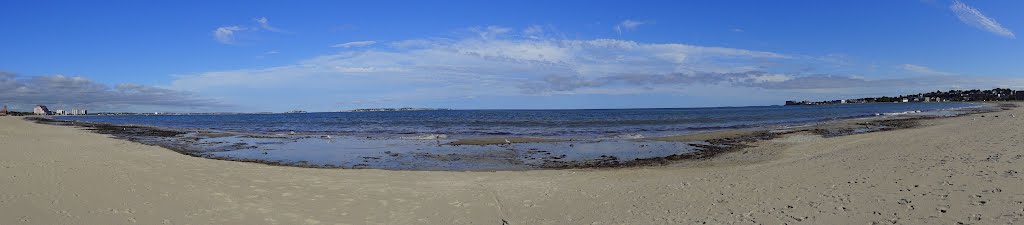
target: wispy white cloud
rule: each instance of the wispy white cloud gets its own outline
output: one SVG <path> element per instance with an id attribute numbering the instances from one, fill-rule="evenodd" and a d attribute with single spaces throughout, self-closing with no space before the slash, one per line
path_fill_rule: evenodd
<path id="1" fill-rule="evenodd" d="M 287 31 L 274 27 L 269 24 L 269 20 L 265 17 L 262 17 L 253 19 L 253 20 L 258 23 L 259 27 L 265 30 L 273 32 L 283 33 Z"/>
<path id="2" fill-rule="evenodd" d="M 271 51 L 267 51 L 261 54 L 256 56 L 256 58 L 265 58 L 269 57 L 273 55 L 280 54 L 280 52 L 276 50 L 269 50 Z"/>
<path id="3" fill-rule="evenodd" d="M 646 24 L 646 22 L 631 20 L 627 19 L 615 25 L 613 28 L 617 33 L 621 34 L 624 32 L 630 31 L 635 29 L 640 26 Z"/>
<path id="4" fill-rule="evenodd" d="M 255 26 L 240 26 L 236 25 L 232 26 L 223 26 L 217 28 L 212 32 L 215 40 L 224 44 L 237 44 L 236 37 L 241 33 L 253 33 L 262 31 L 266 31 L 278 33 L 288 33 L 287 31 L 274 27 L 269 24 L 269 20 L 265 17 L 259 17 L 252 20 L 257 23 Z"/>
<path id="5" fill-rule="evenodd" d="M 691 94 L 710 86 L 718 88 L 731 87 L 746 91 L 752 90 L 815 93 L 833 92 L 862 93 L 867 89 L 883 89 L 891 91 L 895 87 L 917 87 L 930 89 L 955 85 L 977 86 L 989 81 L 949 75 L 921 66 L 906 64 L 894 69 L 918 72 L 918 78 L 883 79 L 867 74 L 845 74 L 828 68 L 848 68 L 853 63 L 835 56 L 813 57 L 744 49 L 691 45 L 679 43 L 648 43 L 617 39 L 568 39 L 543 36 L 532 38 L 529 34 L 537 34 L 529 28 L 512 30 L 505 27 L 476 28 L 486 34 L 468 33 L 465 37 L 416 39 L 383 43 L 383 47 L 345 48 L 339 53 L 317 56 L 292 64 L 273 67 L 206 72 L 178 77 L 169 87 L 178 90 L 191 91 L 210 96 L 225 96 L 229 99 L 245 99 L 264 90 L 288 89 L 295 96 L 322 98 L 322 102 L 356 102 L 367 99 L 394 99 L 388 105 L 412 102 L 463 101 L 463 96 L 476 96 L 476 100 L 498 97 L 525 97 L 543 95 L 628 94 L 648 93 L 670 95 L 681 93 Z M 285 104 L 296 100 L 273 95 L 260 97 L 250 104 Z M 809 74 L 815 67 L 826 71 Z M 325 108 L 338 106 L 327 104 Z"/>
<path id="6" fill-rule="evenodd" d="M 534 39 L 538 39 L 542 37 L 544 33 L 544 30 L 542 26 L 538 25 L 531 25 L 524 29 L 523 30 L 522 34 L 528 38 Z"/>
<path id="7" fill-rule="evenodd" d="M 493 26 L 489 26 L 485 27 L 477 27 L 469 28 L 470 31 L 475 33 L 482 39 L 493 39 L 505 34 L 512 32 L 513 29 L 507 27 Z"/>
<path id="8" fill-rule="evenodd" d="M 348 102 L 364 99 L 388 98 L 409 101 L 432 99 L 460 98 L 464 96 L 512 96 L 583 93 L 598 93 L 608 89 L 646 91 L 650 88 L 712 83 L 756 83 L 785 81 L 791 77 L 785 74 L 756 72 L 759 67 L 775 61 L 794 60 L 789 56 L 778 53 L 719 47 L 710 47 L 681 44 L 655 44 L 613 39 L 591 39 L 587 40 L 543 38 L 529 38 L 526 34 L 537 34 L 529 29 L 519 29 L 521 33 L 512 34 L 512 29 L 492 26 L 475 30 L 486 34 L 475 33 L 463 38 L 451 39 L 418 39 L 389 42 L 386 48 L 349 48 L 339 53 L 315 57 L 293 64 L 274 67 L 200 73 L 178 77 L 171 85 L 174 89 L 192 91 L 211 96 L 226 96 L 230 99 L 243 99 L 262 90 L 296 87 L 304 87 L 294 91 L 296 96 L 315 96 L 332 99 L 332 102 Z M 361 41 L 336 45 L 341 48 L 368 45 Z M 274 96 L 260 98 L 260 104 L 272 104 Z"/>
<path id="9" fill-rule="evenodd" d="M 235 44 L 235 33 L 237 32 L 246 30 L 247 29 L 239 26 L 225 26 L 223 27 L 219 27 L 214 30 L 213 35 L 216 41 L 225 44 Z"/>
<path id="10" fill-rule="evenodd" d="M 340 48 L 344 48 L 363 47 L 368 46 L 378 43 L 375 41 L 369 40 L 371 41 L 356 41 L 339 44 L 333 45 L 330 47 Z"/>
<path id="11" fill-rule="evenodd" d="M 925 66 L 910 64 L 903 64 L 899 66 L 901 67 L 900 68 L 906 71 L 912 72 L 916 74 L 925 75 L 953 75 L 955 74 L 941 71 L 937 71 Z"/>
<path id="12" fill-rule="evenodd" d="M 1015 38 L 1014 32 L 1004 27 L 994 19 L 991 18 L 985 15 L 980 11 L 958 0 L 954 0 L 949 8 L 954 12 L 961 21 L 969 25 L 997 35 L 1013 39 Z"/>
<path id="13" fill-rule="evenodd" d="M 932 90 L 942 88 L 960 88 L 964 86 L 975 88 L 989 88 L 995 86 L 992 84 L 1001 83 L 1019 85 L 1024 84 L 1024 80 L 1016 79 L 1001 79 L 985 77 L 941 76 L 932 76 L 883 79 L 870 79 L 860 76 L 826 75 L 810 75 L 796 77 L 780 82 L 764 82 L 748 86 L 779 90 L 814 90 L 830 92 L 841 92 L 863 94 L 866 90 L 891 92 L 895 89 Z"/>

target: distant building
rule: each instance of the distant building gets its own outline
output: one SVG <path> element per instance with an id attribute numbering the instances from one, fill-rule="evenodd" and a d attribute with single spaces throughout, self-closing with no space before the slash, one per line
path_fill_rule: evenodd
<path id="1" fill-rule="evenodd" d="M 49 115 L 53 113 L 44 105 L 37 105 L 33 110 L 34 114 L 39 115 Z"/>
<path id="2" fill-rule="evenodd" d="M 7 105 L 4 105 L 0 111 L 0 116 L 6 116 L 8 114 L 8 110 Z"/>
<path id="3" fill-rule="evenodd" d="M 817 104 L 809 101 L 803 100 L 805 101 L 786 101 L 785 105 L 815 105 Z"/>
<path id="4" fill-rule="evenodd" d="M 71 109 L 70 111 L 64 110 L 59 110 L 53 111 L 53 114 L 56 115 L 87 115 L 88 113 L 88 111 L 84 109 Z"/>

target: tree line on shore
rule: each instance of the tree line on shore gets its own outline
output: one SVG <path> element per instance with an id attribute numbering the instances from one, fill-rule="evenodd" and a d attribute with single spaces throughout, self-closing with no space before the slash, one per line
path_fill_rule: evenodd
<path id="1" fill-rule="evenodd" d="M 807 101 L 787 101 L 785 105 L 812 105 L 835 104 L 877 103 L 908 102 L 938 102 L 961 101 L 1011 101 L 1024 100 L 1024 91 L 1019 91 L 1006 88 L 997 88 L 989 90 L 981 90 L 977 89 L 967 90 L 960 90 L 938 91 L 908 95 L 875 97 L 852 99 L 815 102 Z"/>

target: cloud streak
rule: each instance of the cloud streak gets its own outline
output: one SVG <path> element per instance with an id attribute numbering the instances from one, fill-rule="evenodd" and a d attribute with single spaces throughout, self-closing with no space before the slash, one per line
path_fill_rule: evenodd
<path id="1" fill-rule="evenodd" d="M 952 73 L 945 72 L 939 71 L 937 71 L 925 66 L 916 65 L 912 64 L 903 64 L 899 66 L 904 70 L 917 74 L 924 75 L 955 75 Z"/>
<path id="2" fill-rule="evenodd" d="M 712 72 L 696 73 L 644 74 L 628 74 L 589 79 L 577 76 L 552 76 L 520 86 L 529 93 L 537 93 L 573 91 L 579 89 L 611 87 L 641 87 L 641 89 L 654 89 L 658 87 L 688 87 L 698 85 L 709 85 L 760 88 L 770 90 L 784 90 L 793 91 L 820 90 L 836 92 L 844 92 L 844 90 L 860 90 L 878 88 L 907 87 L 914 88 L 951 88 L 958 85 L 977 86 L 991 85 L 996 80 L 981 78 L 966 78 L 955 76 L 941 75 L 921 76 L 893 79 L 869 79 L 859 76 L 819 74 L 805 75 L 799 75 L 776 73 L 761 71 L 745 71 L 739 72 L 716 73 Z"/>
<path id="3" fill-rule="evenodd" d="M 37 104 L 44 104 L 56 107 L 60 106 L 89 108 L 94 110 L 104 110 L 127 111 L 132 108 L 143 107 L 177 108 L 194 110 L 215 107 L 223 107 L 228 106 L 212 99 L 199 97 L 193 93 L 137 84 L 119 84 L 111 86 L 101 84 L 83 77 L 58 75 L 50 76 L 39 76 L 22 78 L 12 73 L 0 72 L 0 101 L 6 104 L 20 105 L 23 111 L 29 106 Z"/>
<path id="4" fill-rule="evenodd" d="M 1015 39 L 1015 34 L 1011 31 L 1003 26 L 995 20 L 985 15 L 980 11 L 958 0 L 954 0 L 949 8 L 953 11 L 962 22 L 969 25 L 994 34 L 1008 38 Z"/>
<path id="5" fill-rule="evenodd" d="M 337 44 L 330 47 L 341 48 L 346 48 L 363 47 L 372 45 L 378 43 L 375 41 L 370 40 L 372 41 L 356 41 L 339 44 Z"/>
<path id="6" fill-rule="evenodd" d="M 496 26 L 488 26 L 486 27 L 474 27 L 469 29 L 470 31 L 475 33 L 482 39 L 493 39 L 505 34 L 512 32 L 511 28 Z"/>
<path id="7" fill-rule="evenodd" d="M 767 82 L 752 84 L 743 84 L 744 86 L 757 87 L 768 89 L 785 90 L 826 90 L 830 91 L 859 90 L 885 88 L 889 89 L 896 88 L 904 88 L 924 90 L 942 89 L 961 88 L 961 86 L 977 87 L 992 87 L 994 83 L 1003 82 L 1008 82 L 1016 84 L 1022 84 L 1021 80 L 1004 80 L 982 77 L 968 77 L 944 75 L 920 76 L 890 79 L 869 79 L 858 76 L 826 75 L 811 75 L 807 76 L 802 76 L 780 82 Z"/>
<path id="8" fill-rule="evenodd" d="M 646 22 L 631 20 L 627 19 L 615 25 L 613 28 L 617 33 L 621 34 L 624 32 L 635 30 L 638 27 L 642 25 L 646 24 Z"/>
<path id="9" fill-rule="evenodd" d="M 211 32 L 215 41 L 224 44 L 237 44 L 236 36 L 243 33 L 251 33 L 263 31 L 267 31 L 277 33 L 288 33 L 287 31 L 280 29 L 269 24 L 269 20 L 265 17 L 252 19 L 257 24 L 254 26 L 241 26 L 237 25 L 229 26 L 222 26 L 215 29 Z"/>
<path id="10" fill-rule="evenodd" d="M 265 17 L 261 17 L 259 18 L 252 19 L 260 25 L 258 26 L 264 30 L 265 30 L 273 32 L 282 33 L 283 33 L 287 32 L 283 30 L 272 26 L 269 24 L 269 20 Z"/>

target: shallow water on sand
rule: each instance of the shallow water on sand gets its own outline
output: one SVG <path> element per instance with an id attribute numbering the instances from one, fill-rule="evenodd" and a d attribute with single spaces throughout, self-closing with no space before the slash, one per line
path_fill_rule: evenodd
<path id="1" fill-rule="evenodd" d="M 371 168 L 413 170 L 517 170 L 539 168 L 561 168 L 617 165 L 637 160 L 689 154 L 716 147 L 704 141 L 686 142 L 655 141 L 644 138 L 730 129 L 779 129 L 841 119 L 883 116 L 904 116 L 910 114 L 944 116 L 957 114 L 956 108 L 977 106 L 971 103 L 909 103 L 905 104 L 864 104 L 813 106 L 786 106 L 668 109 L 551 110 L 472 110 L 336 113 L 217 115 L 121 116 L 95 116 L 61 117 L 57 119 L 116 124 L 131 124 L 171 128 L 187 132 L 173 136 L 122 135 L 125 139 L 151 144 L 169 146 L 185 153 L 204 157 L 310 167 Z M 554 142 L 534 143 L 491 143 L 487 145 L 453 144 L 455 140 L 470 138 L 497 138 L 538 137 L 558 139 Z"/>
<path id="2" fill-rule="evenodd" d="M 452 145 L 436 140 L 381 139 L 370 139 L 358 137 L 312 137 L 270 141 L 260 138 L 225 137 L 205 139 L 197 145 L 207 145 L 214 149 L 218 146 L 236 149 L 227 151 L 209 151 L 210 156 L 217 158 L 242 159 L 254 159 L 276 164 L 323 167 L 434 170 L 521 170 L 545 167 L 570 167 L 569 162 L 575 164 L 589 160 L 598 163 L 602 161 L 619 162 L 645 158 L 662 157 L 667 155 L 692 153 L 696 149 L 686 143 L 678 142 L 623 140 L 598 140 L 534 143 L 522 143 L 495 145 Z M 235 148 L 240 142 L 252 147 Z"/>

